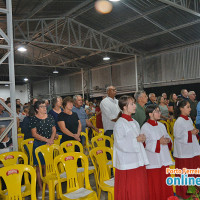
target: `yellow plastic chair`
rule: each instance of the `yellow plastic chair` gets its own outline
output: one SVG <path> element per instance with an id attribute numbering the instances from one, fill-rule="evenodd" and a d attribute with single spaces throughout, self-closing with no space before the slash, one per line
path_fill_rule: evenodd
<path id="1" fill-rule="evenodd" d="M 171 133 L 174 137 L 174 132 L 173 134 L 174 131 L 173 130 L 176 119 L 174 119 L 170 121 Z"/>
<path id="2" fill-rule="evenodd" d="M 97 115 L 93 116 L 89 119 L 94 126 L 96 127 L 96 116 Z"/>
<path id="3" fill-rule="evenodd" d="M 54 144 L 60 145 L 60 140 L 62 139 L 62 135 L 60 135 L 59 134 L 58 139 L 54 140 Z"/>
<path id="4" fill-rule="evenodd" d="M 95 165 L 95 170 L 97 174 L 97 180 L 99 187 L 97 190 L 98 194 L 98 197 L 100 200 L 101 190 L 108 192 L 108 200 L 114 200 L 114 178 L 110 178 L 109 168 L 107 166 L 107 161 L 108 163 L 107 157 L 107 153 L 109 153 L 112 157 L 113 155 L 113 150 L 107 147 L 99 147 L 92 149 L 90 152 L 90 156 L 92 160 L 94 167 Z"/>
<path id="5" fill-rule="evenodd" d="M 93 137 L 101 135 L 104 135 L 104 131 L 105 133 L 104 129 L 99 129 L 99 132 L 96 132 L 93 128 Z"/>
<path id="6" fill-rule="evenodd" d="M 89 159 L 89 151 L 92 149 L 92 145 L 89 143 L 88 134 L 84 132 L 81 132 L 81 136 L 85 137 L 86 147 L 85 145 L 86 150 L 85 154 L 86 154 Z"/>
<path id="7" fill-rule="evenodd" d="M 104 135 L 104 131 L 105 133 L 104 129 L 99 129 L 99 131 L 98 135 Z"/>
<path id="8" fill-rule="evenodd" d="M 74 140 L 68 140 L 70 141 L 66 141 L 61 144 L 60 145 L 60 154 L 72 152 L 75 152 L 75 147 L 78 146 L 80 150 L 80 152 L 84 153 L 83 152 L 83 148 L 82 144 L 78 141 Z"/>
<path id="9" fill-rule="evenodd" d="M 169 124 L 167 121 L 163 120 L 160 120 L 158 121 L 165 125 L 167 131 L 170 136 L 171 134 Z"/>
<path id="10" fill-rule="evenodd" d="M 0 160 L 4 167 L 10 166 L 13 165 L 22 163 L 26 165 L 28 165 L 28 159 L 26 155 L 22 152 L 5 152 L 7 153 L 0 154 Z M 21 186 L 22 196 L 24 197 L 29 196 L 31 192 L 30 189 L 30 184 L 28 176 L 29 175 L 25 173 L 24 180 L 25 181 L 24 185 Z M 1 184 L 1 180 L 0 183 L 0 199 L 8 199 L 7 189 L 2 190 Z"/>
<path id="11" fill-rule="evenodd" d="M 113 148 L 113 139 L 112 141 L 111 137 L 103 135 L 98 135 L 100 136 L 96 136 L 91 139 L 92 146 L 93 148 L 98 147 L 105 147 L 106 145 L 106 141 L 109 141 L 110 145 L 110 148 Z"/>
<path id="12" fill-rule="evenodd" d="M 21 147 L 22 152 L 23 152 L 27 155 L 28 159 L 28 164 L 34 167 L 33 158 L 33 147 L 34 139 L 33 138 L 27 139 L 23 141 L 22 140 Z"/>
<path id="13" fill-rule="evenodd" d="M 0 155 L 0 160 L 5 168 L 5 166 L 8 166 L 16 164 L 20 164 L 22 161 L 23 159 L 23 164 L 29 165 L 28 164 L 28 159 L 25 153 L 21 152 L 17 152 L 18 151 L 14 152 L 8 152 L 1 154 Z"/>
<path id="14" fill-rule="evenodd" d="M 17 132 L 18 134 L 22 134 L 21 129 L 22 128 L 18 128 Z"/>
<path id="15" fill-rule="evenodd" d="M 84 153 L 83 151 L 83 147 L 81 143 L 77 141 L 73 140 L 68 141 L 64 142 L 60 145 L 60 154 L 66 153 L 75 152 L 75 147 L 78 146 L 79 148 L 79 152 Z M 83 186 L 84 182 L 84 169 L 83 167 L 78 167 L 77 170 L 77 172 L 81 174 L 78 174 L 78 178 L 79 184 L 81 186 Z M 97 175 L 95 174 L 95 170 L 94 166 L 88 166 L 88 169 L 89 175 L 92 174 Z M 83 166 L 83 163 L 82 164 Z"/>
<path id="16" fill-rule="evenodd" d="M 39 165 L 40 171 L 40 175 L 43 182 L 42 200 L 44 200 L 45 196 L 45 192 L 46 184 L 48 184 L 49 188 L 49 199 L 51 200 L 55 200 L 55 185 L 57 190 L 57 196 L 58 194 L 58 187 L 57 183 L 58 183 L 53 164 L 53 161 L 56 155 L 58 155 L 60 151 L 60 147 L 58 145 L 54 144 L 50 146 L 48 145 L 43 145 L 36 148 L 35 152 L 37 160 Z M 40 153 L 43 155 L 45 162 L 45 175 L 43 175 L 42 171 L 42 167 L 39 156 L 39 152 Z M 56 197 L 59 198 L 59 196 Z"/>
<path id="17" fill-rule="evenodd" d="M 54 167 L 58 178 L 59 190 L 59 195 L 61 199 L 68 200 L 72 199 L 83 200 L 97 200 L 97 196 L 96 194 L 91 188 L 89 180 L 88 170 L 84 170 L 84 175 L 85 187 L 80 187 L 78 180 L 77 165 L 77 160 L 80 158 L 83 164 L 83 168 L 86 169 L 88 168 L 88 161 L 87 157 L 83 153 L 77 152 L 69 152 L 71 153 L 67 153 L 57 156 L 54 161 Z M 67 180 L 66 179 L 67 184 L 67 188 L 66 193 L 63 193 L 61 175 L 59 171 L 59 165 L 63 165 L 66 174 Z"/>
<path id="18" fill-rule="evenodd" d="M 17 134 L 18 144 L 18 151 L 21 151 L 21 144 L 24 139 L 24 134 L 20 133 L 21 134 Z"/>
<path id="19" fill-rule="evenodd" d="M 4 181 L 6 185 L 7 189 L 7 191 L 3 196 L 0 193 L 0 199 L 4 199 L 4 196 L 5 194 L 6 198 L 5 199 L 12 200 L 20 200 L 24 199 L 24 194 L 23 190 L 27 189 L 23 187 L 27 187 L 21 185 L 22 181 L 22 177 L 25 173 L 30 175 L 31 179 L 30 189 L 29 195 L 31 195 L 31 200 L 36 200 L 36 173 L 33 167 L 28 165 L 23 165 L 19 164 L 21 165 L 11 165 L 6 167 L 0 168 L 0 179 L 1 177 Z"/>

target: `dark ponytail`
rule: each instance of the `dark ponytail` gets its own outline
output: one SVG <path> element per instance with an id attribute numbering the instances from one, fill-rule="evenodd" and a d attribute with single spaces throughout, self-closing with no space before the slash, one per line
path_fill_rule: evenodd
<path id="1" fill-rule="evenodd" d="M 177 102 L 174 109 L 174 116 L 176 120 L 181 114 L 181 112 L 180 108 L 184 108 L 187 104 L 188 103 L 190 102 L 187 100 L 179 100 L 181 101 L 177 101 Z"/>

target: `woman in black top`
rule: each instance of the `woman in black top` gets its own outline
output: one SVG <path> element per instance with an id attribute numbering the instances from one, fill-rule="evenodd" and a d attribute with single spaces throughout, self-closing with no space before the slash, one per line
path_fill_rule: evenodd
<path id="1" fill-rule="evenodd" d="M 60 143 L 62 143 L 69 140 L 75 140 L 80 141 L 81 125 L 81 123 L 79 119 L 77 114 L 73 112 L 72 113 L 73 103 L 73 99 L 70 97 L 66 97 L 63 101 L 63 105 L 64 111 L 59 114 L 58 117 L 58 124 L 62 133 L 62 138 Z"/>
<path id="2" fill-rule="evenodd" d="M 171 115 L 173 115 L 175 106 L 177 101 L 177 95 L 174 93 L 173 93 L 170 95 L 168 107 L 169 113 Z"/>
<path id="3" fill-rule="evenodd" d="M 35 112 L 33 107 L 32 105 L 29 109 L 28 114 L 24 119 L 21 126 L 21 132 L 24 133 L 24 140 L 26 139 L 33 138 L 31 130 L 31 127 L 30 122 L 32 117 L 35 116 Z"/>

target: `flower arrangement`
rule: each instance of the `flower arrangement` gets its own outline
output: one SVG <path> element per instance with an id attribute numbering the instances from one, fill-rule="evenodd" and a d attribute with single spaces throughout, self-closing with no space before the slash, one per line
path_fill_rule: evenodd
<path id="1" fill-rule="evenodd" d="M 188 188 L 187 193 L 190 194 L 192 195 L 186 200 L 200 200 L 200 187 L 198 186 L 188 186 Z"/>
<path id="2" fill-rule="evenodd" d="M 170 198 L 169 196 L 167 200 L 179 200 L 179 198 L 175 196 L 171 196 Z"/>

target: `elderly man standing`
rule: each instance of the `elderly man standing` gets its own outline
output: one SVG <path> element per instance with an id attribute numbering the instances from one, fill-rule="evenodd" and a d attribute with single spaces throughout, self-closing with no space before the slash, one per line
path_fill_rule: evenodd
<path id="1" fill-rule="evenodd" d="M 93 126 L 93 125 L 89 120 L 86 113 L 84 108 L 82 107 L 83 103 L 82 96 L 78 95 L 75 95 L 73 98 L 74 102 L 74 106 L 72 110 L 72 112 L 78 113 L 77 114 L 81 122 L 82 128 L 82 132 L 85 132 L 86 126 L 87 126 L 93 129 L 97 132 L 99 132 L 99 129 Z M 83 146 L 85 142 L 85 141 L 82 137 L 81 139 Z"/>
<path id="2" fill-rule="evenodd" d="M 197 103 L 199 103 L 195 100 L 196 98 L 196 93 L 194 91 L 190 91 L 188 94 L 189 98 L 189 101 L 191 109 L 190 116 L 193 121 L 197 120 L 196 119 L 197 113 Z"/>
<path id="3" fill-rule="evenodd" d="M 104 130 L 105 131 L 104 135 L 111 136 L 113 134 L 113 130 L 116 119 L 120 111 L 120 109 L 118 105 L 118 100 L 115 98 L 116 94 L 116 90 L 114 86 L 110 86 L 106 88 L 107 96 L 107 97 L 102 100 L 100 106 L 100 107 L 102 114 L 102 119 Z"/>
<path id="4" fill-rule="evenodd" d="M 148 98 L 145 91 L 139 91 L 137 92 L 136 92 L 134 96 L 136 100 L 136 111 L 134 115 L 133 116 L 134 119 L 139 123 L 140 127 L 142 126 L 146 119 L 145 109 L 145 105 L 147 102 Z"/>
<path id="5" fill-rule="evenodd" d="M 184 100 L 188 100 L 188 93 L 187 89 L 182 89 L 181 91 L 181 95 L 177 97 L 179 98 L 182 98 Z"/>

